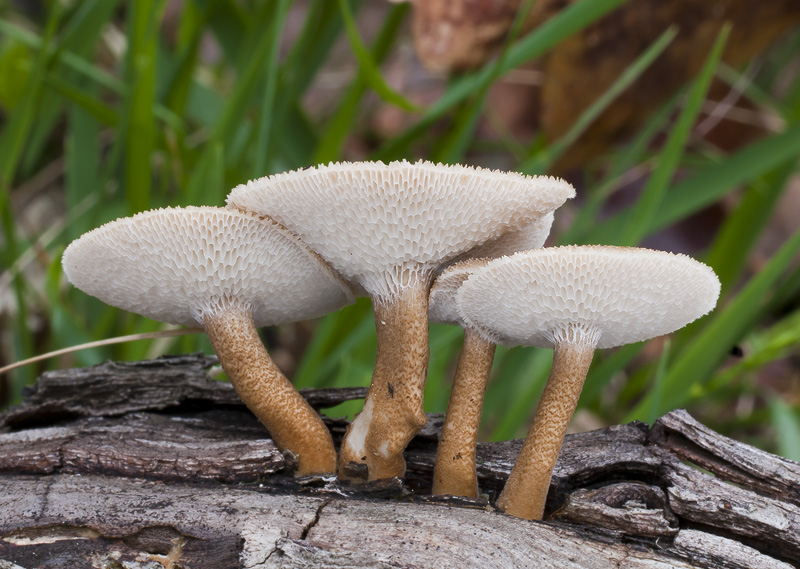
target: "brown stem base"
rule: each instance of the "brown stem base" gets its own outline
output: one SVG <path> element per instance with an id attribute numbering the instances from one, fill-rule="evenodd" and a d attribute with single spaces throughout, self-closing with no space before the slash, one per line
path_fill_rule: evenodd
<path id="1" fill-rule="evenodd" d="M 276 444 L 281 450 L 287 449 L 297 456 L 298 463 L 297 475 L 330 473 L 336 471 L 336 452 L 329 432 L 319 416 L 298 393 L 294 387 L 275 365 L 260 340 L 251 315 L 243 310 L 231 310 L 217 316 L 207 317 L 204 322 L 206 332 L 222 366 L 240 398 L 269 431 Z"/>
<path id="2" fill-rule="evenodd" d="M 586 375 L 592 360 L 597 340 L 595 334 L 589 334 L 576 342 L 567 341 L 556 343 L 552 369 L 524 445 L 496 505 L 507 514 L 526 519 L 542 519 L 551 477 L 568 426 L 577 405 Z"/>
<path id="3" fill-rule="evenodd" d="M 427 287 L 408 287 L 391 302 L 374 302 L 374 309 L 378 343 L 375 370 L 362 413 L 354 420 L 344 439 L 340 456 L 340 477 L 347 478 L 343 468 L 350 462 L 367 462 L 370 480 L 405 476 L 404 449 L 412 438 L 428 421 L 421 406 L 429 356 L 428 344 Z"/>
<path id="4" fill-rule="evenodd" d="M 433 495 L 451 495 L 478 498 L 478 487 L 476 469 L 476 447 L 484 396 L 496 348 L 495 344 L 485 340 L 474 329 L 468 328 L 464 330 L 464 342 L 457 366 L 444 424 L 439 442 L 434 470 Z"/>

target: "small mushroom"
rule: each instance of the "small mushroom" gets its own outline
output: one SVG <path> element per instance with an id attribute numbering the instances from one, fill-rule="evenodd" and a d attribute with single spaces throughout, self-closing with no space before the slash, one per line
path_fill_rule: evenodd
<path id="1" fill-rule="evenodd" d="M 595 349 L 615 347 L 670 333 L 709 312 L 715 306 L 720 290 L 719 280 L 709 267 L 686 256 L 644 249 L 597 246 L 569 246 L 522 252 L 492 261 L 466 281 L 459 290 L 456 301 L 462 319 L 475 328 L 487 339 L 498 344 L 546 347 L 555 349 L 552 370 L 524 445 L 496 505 L 507 513 L 525 519 L 541 519 L 552 473 L 567 427 L 576 407 Z"/>
<path id="2" fill-rule="evenodd" d="M 427 421 L 421 405 L 428 364 L 428 292 L 436 270 L 457 255 L 550 212 L 574 195 L 574 189 L 562 180 L 460 166 L 437 165 L 427 162 L 340 163 L 270 176 L 235 188 L 228 198 L 228 206 L 271 217 L 296 234 L 348 281 L 362 288 L 372 298 L 378 339 L 378 351 L 372 382 L 362 411 L 348 429 L 340 454 L 340 477 L 350 478 L 345 468 L 349 462 L 367 463 L 370 480 L 404 475 L 405 463 L 402 453 L 409 441 Z"/>
<path id="3" fill-rule="evenodd" d="M 66 248 L 62 261 L 67 278 L 77 287 L 107 303 L 163 322 L 204 328 L 230 380 L 240 397 L 267 429 L 279 448 L 292 451 L 298 458 L 298 475 L 335 472 L 336 455 L 331 436 L 318 414 L 304 400 L 271 360 L 259 337 L 257 327 L 311 318 L 337 309 L 353 301 L 351 289 L 293 235 L 273 222 L 250 214 L 210 207 L 160 209 L 113 221 L 81 236 Z"/>
<path id="4" fill-rule="evenodd" d="M 464 341 L 456 368 L 444 423 L 439 440 L 434 470 L 433 495 L 455 495 L 475 498 L 479 495 L 476 470 L 476 447 L 484 396 L 494 357 L 496 345 L 486 339 L 477 331 L 462 321 L 457 309 L 455 299 L 459 287 L 473 272 L 483 267 L 493 258 L 518 251 L 541 248 L 550 232 L 554 216 L 552 212 L 521 229 L 510 232 L 491 242 L 479 246 L 468 253 L 480 258 L 464 260 L 449 266 L 434 280 L 429 297 L 429 318 L 431 322 L 459 325 L 464 329 Z"/>

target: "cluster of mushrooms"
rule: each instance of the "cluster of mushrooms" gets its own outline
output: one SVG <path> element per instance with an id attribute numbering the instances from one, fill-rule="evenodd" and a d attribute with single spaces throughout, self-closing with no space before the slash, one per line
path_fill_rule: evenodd
<path id="1" fill-rule="evenodd" d="M 553 367 L 528 436 L 496 506 L 510 515 L 541 520 L 551 475 L 595 349 L 618 346 L 670 333 L 712 310 L 721 288 L 712 269 L 686 256 L 636 248 L 577 246 L 543 248 L 556 209 L 575 194 L 566 181 L 455 165 L 399 161 L 331 164 L 265 177 L 232 189 L 225 208 L 196 207 L 160 209 L 113 221 L 80 237 L 65 250 L 62 264 L 72 284 L 107 303 L 167 323 L 203 327 L 237 393 L 268 430 L 278 446 L 297 455 L 298 475 L 338 473 L 342 480 L 352 478 L 350 463 L 366 464 L 370 481 L 405 475 L 404 448 L 426 422 L 422 401 L 429 357 L 428 321 L 462 325 L 464 340 L 436 459 L 433 493 L 477 497 L 475 449 L 483 399 L 496 345 L 554 348 Z M 350 426 L 338 454 L 323 422 L 271 360 L 258 335 L 257 328 L 316 317 L 341 308 L 366 294 L 373 302 L 378 344 L 375 368 L 363 409 Z"/>

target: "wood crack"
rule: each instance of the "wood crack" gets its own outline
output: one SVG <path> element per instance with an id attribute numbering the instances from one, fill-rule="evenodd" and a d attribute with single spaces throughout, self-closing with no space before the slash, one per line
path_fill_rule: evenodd
<path id="1" fill-rule="evenodd" d="M 332 499 L 326 499 L 319 505 L 315 513 L 314 519 L 304 528 L 299 539 L 304 541 L 307 537 L 312 528 L 313 528 L 319 523 L 322 512 L 323 509 L 331 503 Z"/>

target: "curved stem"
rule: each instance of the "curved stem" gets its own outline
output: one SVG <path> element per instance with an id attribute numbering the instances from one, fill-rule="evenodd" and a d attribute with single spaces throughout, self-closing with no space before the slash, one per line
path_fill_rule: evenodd
<path id="1" fill-rule="evenodd" d="M 413 437 L 427 422 L 422 405 L 429 356 L 427 306 L 427 287 L 420 285 L 408 286 L 389 302 L 373 302 L 377 334 L 377 354 L 375 368 L 362 413 L 353 421 L 343 441 L 340 456 L 340 477 L 344 477 L 344 466 L 350 462 L 367 462 L 370 480 L 404 476 L 405 470 L 404 449 Z"/>
<path id="2" fill-rule="evenodd" d="M 444 423 L 439 442 L 434 470 L 433 495 L 446 494 L 476 498 L 478 494 L 475 452 L 484 396 L 495 353 L 496 345 L 483 339 L 477 331 L 468 327 L 464 331 L 464 341 L 455 374 Z"/>
<path id="3" fill-rule="evenodd" d="M 570 420 L 576 408 L 598 339 L 597 334 L 583 334 L 575 333 L 571 339 L 557 342 L 554 351 L 553 366 L 528 435 L 496 506 L 507 514 L 526 519 L 542 519 L 551 477 Z"/>
<path id="4" fill-rule="evenodd" d="M 297 475 L 303 475 L 336 472 L 336 454 L 330 434 L 319 416 L 299 394 L 294 387 L 275 365 L 261 341 L 251 315 L 248 311 L 232 309 L 215 316 L 207 316 L 204 321 L 206 332 L 222 366 L 240 398 L 264 425 L 279 448 L 289 450 L 298 457 Z"/>

